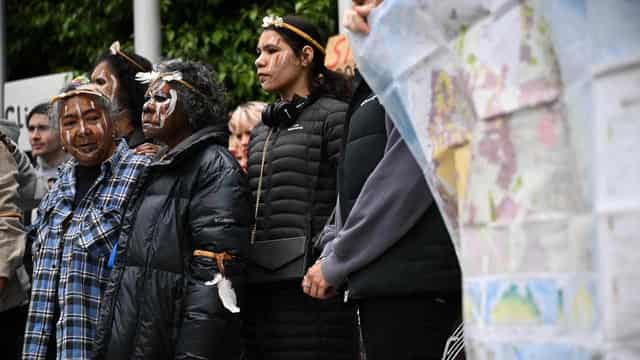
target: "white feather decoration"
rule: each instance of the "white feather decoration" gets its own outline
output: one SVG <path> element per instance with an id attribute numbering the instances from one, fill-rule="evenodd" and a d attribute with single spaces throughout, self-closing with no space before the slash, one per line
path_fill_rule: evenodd
<path id="1" fill-rule="evenodd" d="M 114 41 L 110 47 L 110 51 L 112 55 L 116 55 L 121 52 L 120 48 L 120 44 L 119 41 Z"/>
<path id="2" fill-rule="evenodd" d="M 218 289 L 218 294 L 221 301 L 224 307 L 232 313 L 236 313 L 240 312 L 240 308 L 237 305 L 237 297 L 232 285 L 231 281 L 218 272 L 212 280 L 205 282 L 205 285 L 210 286 L 217 285 Z"/>

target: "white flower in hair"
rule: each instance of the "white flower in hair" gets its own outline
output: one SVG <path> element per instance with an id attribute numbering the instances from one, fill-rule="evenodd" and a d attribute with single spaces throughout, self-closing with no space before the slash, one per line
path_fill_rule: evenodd
<path id="1" fill-rule="evenodd" d="M 111 48 L 109 48 L 112 55 L 116 55 L 121 52 L 120 45 L 119 41 L 114 41 L 110 47 Z"/>
<path id="2" fill-rule="evenodd" d="M 283 23 L 284 22 L 282 17 L 273 15 L 268 15 L 270 16 L 266 16 L 263 18 L 262 27 L 264 28 L 271 27 L 269 26 L 281 27 Z"/>

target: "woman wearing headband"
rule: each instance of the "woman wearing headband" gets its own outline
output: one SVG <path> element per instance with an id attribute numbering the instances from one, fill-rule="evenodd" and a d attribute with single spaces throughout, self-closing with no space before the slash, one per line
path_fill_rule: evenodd
<path id="1" fill-rule="evenodd" d="M 240 359 L 240 311 L 244 311 L 244 270 L 243 260 L 249 237 L 249 196 L 242 170 L 227 149 L 228 134 L 223 89 L 214 79 L 216 74 L 200 63 L 176 60 L 159 65 L 160 72 L 139 74 L 138 79 L 149 86 L 144 106 L 142 119 L 145 136 L 166 145 L 157 155 L 142 178 L 139 192 L 131 199 L 124 226 L 130 232 L 121 238 L 116 251 L 112 253 L 113 275 L 105 293 L 103 310 L 99 324 L 96 359 Z"/>
<path id="2" fill-rule="evenodd" d="M 145 142 L 141 125 L 142 106 L 144 102 L 144 94 L 147 86 L 136 81 L 134 76 L 139 72 L 148 72 L 152 70 L 152 65 L 148 60 L 141 56 L 133 53 L 129 54 L 120 49 L 120 44 L 117 40 L 111 45 L 110 49 L 101 56 L 91 74 L 91 82 L 96 84 L 100 90 L 110 98 L 116 112 L 113 120 L 113 124 L 117 137 L 126 139 L 131 149 Z"/>
<path id="3" fill-rule="evenodd" d="M 149 163 L 149 158 L 131 153 L 125 141 L 114 141 L 111 115 L 113 110 L 109 99 L 93 85 L 83 85 L 76 87 L 72 85 L 67 91 L 52 100 L 50 112 L 58 121 L 62 144 L 72 158 L 60 168 L 58 179 L 39 205 L 37 218 L 29 234 L 33 243 L 33 282 L 22 359 L 82 359 L 91 358 L 102 292 L 109 277 L 107 259 L 119 236 L 123 211 L 127 201 L 138 183 L 138 176 Z"/>
<path id="4" fill-rule="evenodd" d="M 342 100 L 349 94 L 346 79 L 324 68 L 325 49 L 317 28 L 304 19 L 293 16 L 281 17 L 270 16 L 263 19 L 263 30 L 257 45 L 258 56 L 255 62 L 260 83 L 263 89 L 280 97 L 278 101 L 267 106 L 262 116 L 262 123 L 254 129 L 249 147 L 248 176 L 253 196 L 252 213 L 255 223 L 252 233 L 251 258 L 247 315 L 247 342 L 249 359 L 357 359 L 354 317 L 353 309 L 338 298 L 325 301 L 316 300 L 305 295 L 300 285 L 305 268 L 314 261 L 310 246 L 311 238 L 323 228 L 335 205 L 336 193 L 336 167 L 339 154 L 343 122 L 347 105 Z"/>

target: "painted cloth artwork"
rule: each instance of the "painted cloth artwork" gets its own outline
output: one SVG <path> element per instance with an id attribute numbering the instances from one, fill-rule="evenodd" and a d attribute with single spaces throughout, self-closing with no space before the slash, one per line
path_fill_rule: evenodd
<path id="1" fill-rule="evenodd" d="M 149 164 L 150 159 L 130 152 L 125 141 L 121 141 L 112 156 L 102 164 L 100 174 L 85 196 L 74 209 L 74 200 L 76 189 L 75 169 L 77 162 L 74 158 L 61 167 L 58 180 L 38 207 L 38 217 L 29 234 L 33 241 L 34 267 L 32 292 L 23 351 L 23 359 L 45 359 L 52 331 L 55 331 L 57 346 L 57 358 L 72 359 L 90 359 L 102 291 L 106 285 L 109 274 L 107 263 L 108 257 L 118 237 L 123 209 L 137 183 L 139 174 Z M 59 316 L 56 323 L 54 318 L 57 312 Z"/>
<path id="2" fill-rule="evenodd" d="M 463 268 L 465 345 L 468 359 L 640 359 L 640 294 L 636 285 L 640 275 L 637 263 L 640 204 L 640 167 L 637 160 L 640 105 L 640 1 L 560 0 L 554 1 L 532 0 L 397 0 L 384 2 L 367 18 L 372 30 L 368 36 L 350 34 L 350 41 L 359 69 L 395 123 L 422 168 L 451 233 Z"/>

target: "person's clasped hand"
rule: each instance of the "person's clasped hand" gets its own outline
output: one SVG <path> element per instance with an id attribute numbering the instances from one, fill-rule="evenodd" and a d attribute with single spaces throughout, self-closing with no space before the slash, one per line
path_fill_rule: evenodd
<path id="1" fill-rule="evenodd" d="M 160 149 L 161 146 L 155 144 L 149 143 L 144 143 L 140 145 L 139 145 L 134 149 L 134 153 L 142 155 L 150 156 L 152 157 L 156 155 Z"/>
<path id="2" fill-rule="evenodd" d="M 309 268 L 302 281 L 302 288 L 304 293 L 312 297 L 319 299 L 328 299 L 337 295 L 336 289 L 330 284 L 326 280 L 321 270 L 322 261 L 318 260 L 313 266 Z"/>

